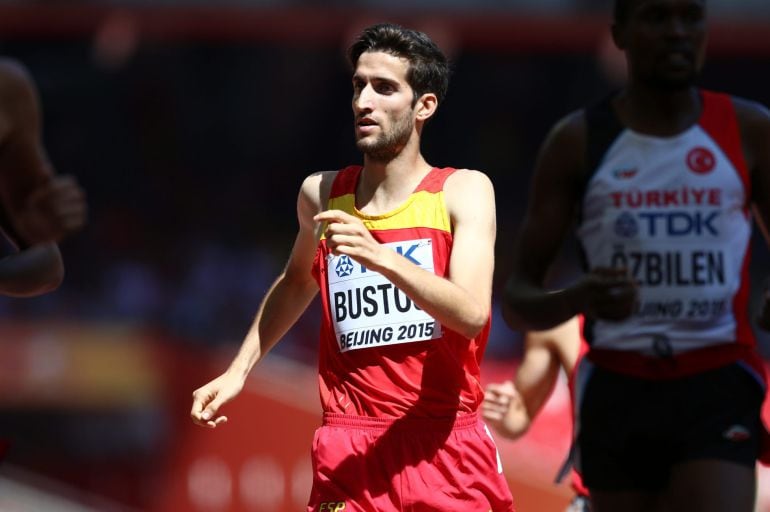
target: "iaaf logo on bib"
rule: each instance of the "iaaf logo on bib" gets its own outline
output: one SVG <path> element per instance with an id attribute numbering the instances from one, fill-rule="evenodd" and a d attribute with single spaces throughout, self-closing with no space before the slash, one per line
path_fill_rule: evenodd
<path id="1" fill-rule="evenodd" d="M 423 266 L 421 262 L 414 253 L 419 248 L 431 244 L 430 239 L 417 242 L 410 242 L 402 245 L 394 244 L 385 244 L 392 248 L 396 252 L 418 266 Z M 356 266 L 360 266 L 360 272 L 364 274 L 367 270 L 365 266 L 357 264 L 353 259 L 346 255 L 342 255 L 337 260 L 336 264 L 334 264 L 334 270 L 337 276 L 341 278 L 350 276 L 354 273 Z"/>
<path id="2" fill-rule="evenodd" d="M 351 275 L 354 269 L 353 261 L 350 257 L 346 255 L 342 255 L 337 262 L 335 266 L 335 271 L 338 277 L 345 277 Z"/>

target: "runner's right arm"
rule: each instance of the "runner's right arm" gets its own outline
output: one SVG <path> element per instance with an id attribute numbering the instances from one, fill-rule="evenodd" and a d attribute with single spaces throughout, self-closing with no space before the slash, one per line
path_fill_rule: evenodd
<path id="1" fill-rule="evenodd" d="M 503 297 L 503 316 L 511 328 L 524 331 L 549 329 L 580 313 L 608 320 L 620 320 L 631 314 L 637 296 L 636 285 L 627 275 L 626 269 L 594 268 L 570 286 L 561 290 L 549 291 L 543 287 L 546 274 L 575 220 L 582 194 L 585 178 L 586 127 L 583 112 L 579 111 L 568 116 L 555 125 L 541 148 L 533 178 L 526 215 L 514 248 L 512 272 L 506 284 Z"/>
<path id="2" fill-rule="evenodd" d="M 191 418 L 198 425 L 211 428 L 227 421 L 227 417 L 217 414 L 221 406 L 233 399 L 241 390 L 250 371 L 293 325 L 305 310 L 318 291 L 318 286 L 311 273 L 312 266 L 320 233 L 318 224 L 312 218 L 321 211 L 321 205 L 325 204 L 329 191 L 328 178 L 334 173 L 318 173 L 306 178 L 300 190 L 297 205 L 299 228 L 288 263 L 264 297 L 252 325 L 235 357 L 226 371 L 221 375 L 194 392 Z"/>

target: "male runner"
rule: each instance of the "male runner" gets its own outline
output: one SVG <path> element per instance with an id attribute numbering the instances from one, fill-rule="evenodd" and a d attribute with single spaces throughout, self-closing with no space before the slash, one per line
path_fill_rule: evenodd
<path id="1" fill-rule="evenodd" d="M 489 326 L 495 231 L 494 191 L 490 182 L 480 171 L 431 167 L 420 154 L 420 134 L 444 97 L 448 82 L 448 64 L 440 49 L 424 34 L 394 25 L 382 24 L 367 28 L 350 48 L 356 145 L 364 155 L 364 165 L 310 175 L 301 186 L 298 202 L 299 231 L 287 266 L 267 294 L 237 356 L 226 372 L 195 392 L 191 415 L 196 424 L 213 428 L 228 420 L 219 410 L 240 391 L 250 370 L 294 323 L 320 288 L 323 313 L 320 341 L 319 382 L 324 418 L 313 443 L 314 478 L 308 511 L 451 511 L 509 511 L 514 509 L 494 443 L 476 413 L 483 399 L 478 367 L 486 344 Z"/>
<path id="2" fill-rule="evenodd" d="M 81 228 L 85 222 L 86 208 L 84 193 L 72 176 L 55 176 L 41 143 L 39 104 L 35 87 L 27 72 L 19 63 L 9 59 L 1 59 L 0 64 L 0 229 L 18 251 L 0 259 L 0 294 L 18 297 L 35 296 L 56 289 L 63 278 L 63 264 L 56 242 Z"/>
<path id="3" fill-rule="evenodd" d="M 517 329 L 546 329 L 582 312 L 587 315 L 586 336 L 591 348 L 578 378 L 579 407 L 576 461 L 598 512 L 675 510 L 750 512 L 756 499 L 755 467 L 764 430 L 758 413 L 764 393 L 764 375 L 750 327 L 747 308 L 749 243 L 752 217 L 764 227 L 770 222 L 770 116 L 765 108 L 746 100 L 697 88 L 694 83 L 703 63 L 706 35 L 706 0 L 616 0 L 612 33 L 616 45 L 625 52 L 629 71 L 629 84 L 600 103 L 568 115 L 554 127 L 540 152 L 526 217 L 514 256 L 512 275 L 506 287 L 504 313 L 508 322 Z M 564 290 L 546 291 L 543 287 L 544 274 L 575 219 L 588 273 Z"/>

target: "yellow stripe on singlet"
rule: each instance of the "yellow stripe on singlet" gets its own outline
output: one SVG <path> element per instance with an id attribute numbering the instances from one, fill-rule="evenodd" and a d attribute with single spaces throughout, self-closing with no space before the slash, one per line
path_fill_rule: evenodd
<path id="1" fill-rule="evenodd" d="M 447 232 L 451 232 L 451 223 L 445 207 L 443 191 L 435 192 L 420 191 L 412 194 L 399 208 L 380 215 L 368 215 L 359 211 L 355 207 L 355 194 L 347 194 L 329 199 L 329 208 L 341 210 L 360 218 L 368 230 L 388 230 L 423 227 L 430 228 Z"/>

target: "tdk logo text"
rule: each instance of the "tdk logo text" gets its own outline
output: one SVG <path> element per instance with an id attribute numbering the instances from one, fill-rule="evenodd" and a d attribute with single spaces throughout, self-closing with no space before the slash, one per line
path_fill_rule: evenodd
<path id="1" fill-rule="evenodd" d="M 361 274 L 367 273 L 367 268 L 357 263 L 346 255 L 341 255 L 336 261 L 334 265 L 334 270 L 337 276 L 341 278 L 351 276 L 355 271 L 357 266 Z M 416 265 L 423 266 L 415 253 L 417 249 L 426 244 L 418 242 L 419 243 L 410 243 L 399 245 L 389 244 L 394 251 Z"/>
<path id="2" fill-rule="evenodd" d="M 416 265 L 421 266 L 421 262 L 416 259 L 413 255 L 414 251 L 421 245 L 417 243 L 415 243 L 408 246 L 395 246 L 394 248 L 397 253 L 403 256 Z"/>
<path id="3" fill-rule="evenodd" d="M 614 229 L 616 235 L 627 238 L 635 237 L 641 231 L 643 235 L 652 237 L 659 236 L 681 236 L 694 235 L 698 236 L 705 235 L 718 236 L 719 233 L 715 225 L 720 213 L 719 211 L 705 212 L 694 212 L 676 211 L 674 212 L 639 212 L 634 215 L 625 212 L 619 215 L 615 222 Z"/>

